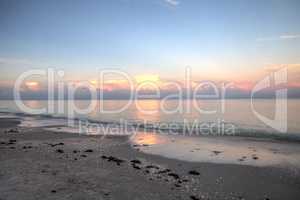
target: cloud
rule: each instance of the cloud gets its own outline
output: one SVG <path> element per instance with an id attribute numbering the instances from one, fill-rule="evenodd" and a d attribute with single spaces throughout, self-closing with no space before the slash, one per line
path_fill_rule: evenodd
<path id="1" fill-rule="evenodd" d="M 178 6 L 180 2 L 177 0 L 164 0 L 166 3 L 172 6 Z"/>
<path id="2" fill-rule="evenodd" d="M 283 35 L 272 37 L 257 38 L 256 41 L 260 42 L 269 41 L 278 41 L 289 40 L 300 39 L 300 34 L 296 34 L 294 35 Z"/>
<path id="3" fill-rule="evenodd" d="M 295 39 L 300 38 L 300 34 L 298 35 L 284 35 L 280 36 L 280 39 Z"/>

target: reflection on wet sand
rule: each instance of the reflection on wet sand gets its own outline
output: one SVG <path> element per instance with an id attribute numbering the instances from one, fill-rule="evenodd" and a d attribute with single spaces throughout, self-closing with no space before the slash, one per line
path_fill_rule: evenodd
<path id="1" fill-rule="evenodd" d="M 234 164 L 238 164 L 258 166 L 279 166 L 300 169 L 300 146 L 296 143 L 281 142 L 268 139 L 254 139 L 239 137 L 203 137 L 175 136 L 144 133 L 140 133 L 131 138 L 132 143 L 140 146 L 140 150 L 146 153 L 161 155 L 166 157 L 195 162 L 229 163 Z"/>
<path id="2" fill-rule="evenodd" d="M 160 137 L 160 135 L 154 134 L 150 134 L 144 133 L 142 134 L 138 134 L 133 137 L 132 136 L 132 140 L 135 144 L 142 145 L 155 145 L 160 144 L 165 142 L 164 139 L 165 139 L 164 137 Z"/>

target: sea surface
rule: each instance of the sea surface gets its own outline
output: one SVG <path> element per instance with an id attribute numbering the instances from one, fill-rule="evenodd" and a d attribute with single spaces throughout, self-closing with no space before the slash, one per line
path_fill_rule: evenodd
<path id="1" fill-rule="evenodd" d="M 251 99 L 230 99 L 223 102 L 220 100 L 198 100 L 194 102 L 190 100 L 179 102 L 179 100 L 169 100 L 165 101 L 159 100 L 137 100 L 130 103 L 128 100 L 109 100 L 99 101 L 95 100 L 91 101 L 87 100 L 61 101 L 54 101 L 54 112 L 43 112 L 42 115 L 57 117 L 69 117 L 92 120 L 96 122 L 113 122 L 128 121 L 133 122 L 162 123 L 216 123 L 224 123 L 233 124 L 236 128 L 243 129 L 247 131 L 257 131 L 262 134 L 267 133 L 273 133 L 293 135 L 300 135 L 300 100 L 296 99 L 287 100 L 287 114 L 278 114 L 282 116 L 282 121 L 286 124 L 287 130 L 282 132 L 260 120 L 256 113 L 273 121 L 276 111 L 276 101 L 272 99 L 254 99 L 251 105 Z M 18 107 L 15 101 L 0 101 L 0 112 L 27 113 Z M 22 101 L 27 106 L 34 109 L 47 108 L 49 101 Z M 75 109 L 85 109 L 92 103 L 94 104 L 93 109 L 85 113 L 80 113 Z M 129 103 L 127 107 L 124 106 Z M 124 110 L 118 111 L 120 109 Z"/>

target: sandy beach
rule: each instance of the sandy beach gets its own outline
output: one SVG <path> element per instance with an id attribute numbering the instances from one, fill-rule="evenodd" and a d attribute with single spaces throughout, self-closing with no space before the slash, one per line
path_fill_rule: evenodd
<path id="1" fill-rule="evenodd" d="M 300 199 L 300 177 L 297 171 L 286 170 L 281 168 L 269 167 L 256 167 L 244 165 L 200 163 L 196 162 L 186 162 L 143 153 L 136 147 L 132 147 L 126 136 L 118 137 L 85 136 L 76 134 L 46 131 L 40 128 L 16 128 L 19 123 L 18 119 L 0 119 L 1 130 L 0 135 L 0 200 L 21 199 L 140 199 L 257 199 Z"/>

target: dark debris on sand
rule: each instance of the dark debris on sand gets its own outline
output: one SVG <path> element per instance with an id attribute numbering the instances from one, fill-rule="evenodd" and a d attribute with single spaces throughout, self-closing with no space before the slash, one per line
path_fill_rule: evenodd
<path id="1" fill-rule="evenodd" d="M 21 148 L 25 149 L 29 149 L 34 148 L 32 146 L 28 145 L 29 146 L 24 146 Z"/>
<path id="2" fill-rule="evenodd" d="M 189 171 L 189 174 L 192 175 L 200 175 L 200 173 L 199 172 L 195 170 L 193 170 Z"/>
<path id="3" fill-rule="evenodd" d="M 17 140 L 13 139 L 9 139 L 7 142 L 1 141 L 0 145 L 1 144 L 2 145 L 12 145 L 16 144 Z"/>
<path id="4" fill-rule="evenodd" d="M 129 162 L 136 164 L 141 164 L 143 163 L 139 160 L 138 160 L 134 159 L 136 160 L 132 160 Z"/>
<path id="5" fill-rule="evenodd" d="M 191 194 L 190 199 L 195 200 L 200 200 L 200 199 L 193 195 L 192 196 Z"/>
<path id="6" fill-rule="evenodd" d="M 56 152 L 59 153 L 64 153 L 64 150 L 60 149 L 57 149 Z"/>
<path id="7" fill-rule="evenodd" d="M 252 155 L 252 159 L 257 160 L 259 159 L 258 156 L 254 155 Z"/>
<path id="8" fill-rule="evenodd" d="M 44 143 L 52 147 L 59 146 L 61 146 L 65 144 L 61 142 L 59 143 L 53 143 L 55 144 L 49 143 Z"/>
<path id="9" fill-rule="evenodd" d="M 126 161 L 121 159 L 120 159 L 116 157 L 110 156 L 108 156 L 102 155 L 101 158 L 107 160 L 109 162 L 114 162 L 118 165 L 119 165 L 124 162 Z"/>
<path id="10" fill-rule="evenodd" d="M 215 155 L 218 155 L 223 152 L 221 151 L 212 151 Z"/>
<path id="11" fill-rule="evenodd" d="M 19 133 L 20 132 L 18 128 L 12 128 L 4 131 L 6 132 L 4 133 Z"/>
<path id="12" fill-rule="evenodd" d="M 141 167 L 136 164 L 133 163 L 132 166 L 134 169 L 141 170 Z"/>
<path id="13" fill-rule="evenodd" d="M 147 165 L 146 168 L 149 169 L 159 169 L 159 167 L 155 165 Z"/>
<path id="14" fill-rule="evenodd" d="M 168 173 L 168 176 L 170 176 L 177 180 L 178 179 L 180 178 L 178 174 L 174 173 Z"/>
<path id="15" fill-rule="evenodd" d="M 172 172 L 171 171 L 170 169 L 169 169 L 163 169 L 165 170 L 161 170 L 156 173 L 161 174 Z"/>

